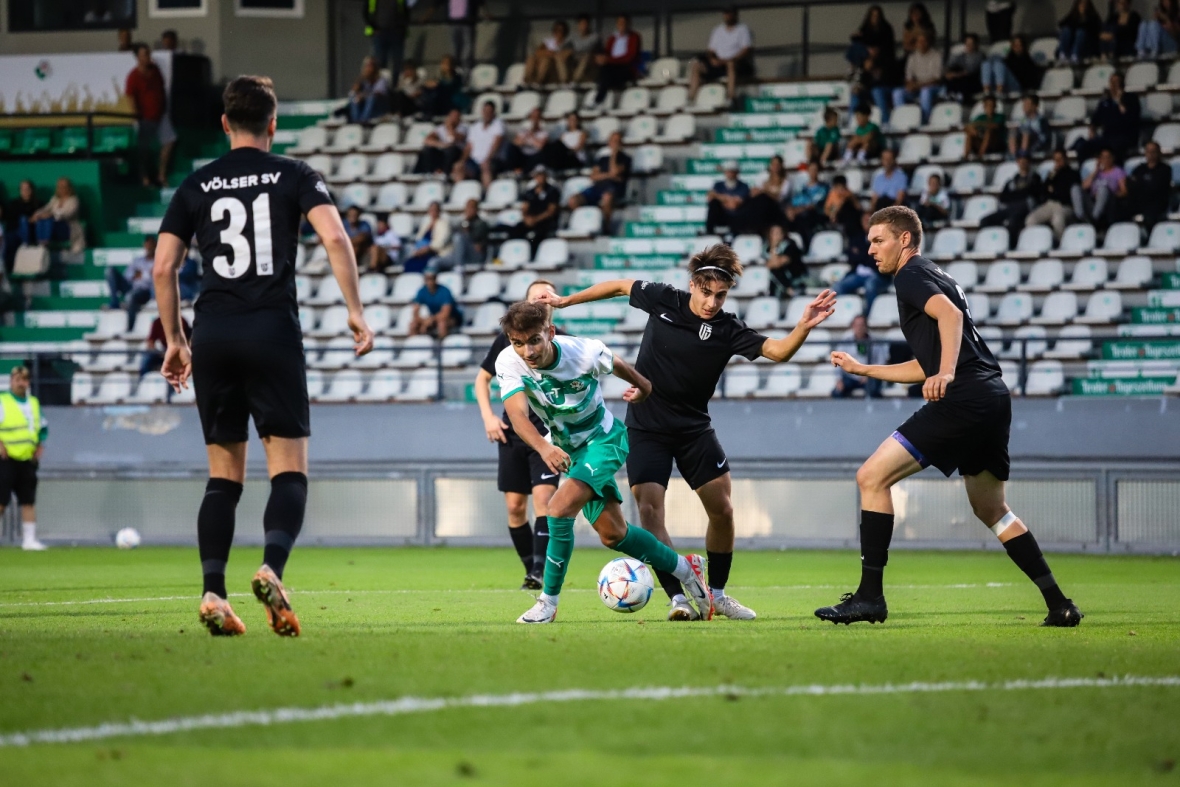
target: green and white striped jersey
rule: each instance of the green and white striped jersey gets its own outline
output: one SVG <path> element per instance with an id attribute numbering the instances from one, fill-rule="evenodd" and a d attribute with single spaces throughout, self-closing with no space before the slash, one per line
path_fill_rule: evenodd
<path id="1" fill-rule="evenodd" d="M 544 369 L 532 369 L 516 352 L 512 346 L 505 348 L 495 361 L 502 401 L 522 392 L 527 396 L 529 405 L 549 429 L 548 440 L 566 451 L 582 447 L 600 427 L 603 433 L 611 433 L 615 418 L 605 405 L 599 379 L 613 373 L 614 353 L 602 341 L 568 336 L 556 336 L 553 341 L 556 357 L 552 366 Z"/>

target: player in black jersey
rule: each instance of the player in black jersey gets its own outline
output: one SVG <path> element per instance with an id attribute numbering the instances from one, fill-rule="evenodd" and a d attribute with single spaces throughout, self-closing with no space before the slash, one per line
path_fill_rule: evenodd
<path id="1" fill-rule="evenodd" d="M 271 154 L 277 104 L 270 78 L 245 75 L 230 82 L 224 91 L 223 128 L 230 140 L 230 152 L 190 175 L 176 191 L 162 221 L 155 260 L 154 278 L 156 297 L 168 344 L 161 372 L 177 392 L 186 387 L 191 374 L 208 455 L 210 475 L 196 525 L 205 586 L 199 616 L 213 635 L 243 634 L 246 629 L 226 600 L 225 573 L 235 526 L 235 509 L 244 487 L 248 423 L 251 418 L 266 450 L 271 492 L 264 515 L 265 545 L 263 564 L 252 581 L 253 592 L 265 606 L 270 627 L 280 635 L 295 636 L 301 631 L 281 581 L 287 559 L 303 523 L 307 494 L 309 406 L 294 273 L 299 223 L 305 214 L 323 242 L 347 307 L 358 356 L 372 349 L 372 332 L 366 324 L 359 297 L 357 263 L 337 210 L 320 176 L 304 163 Z M 194 235 L 204 266 L 201 294 L 196 302 L 191 348 L 181 329 L 177 272 Z"/>
<path id="2" fill-rule="evenodd" d="M 867 367 L 844 352 L 832 352 L 832 364 L 850 373 L 903 384 L 922 384 L 927 403 L 893 433 L 857 471 L 862 506 L 860 527 L 863 574 L 858 589 L 836 605 L 815 610 L 816 617 L 836 623 L 884 622 L 888 614 L 881 583 L 894 525 L 892 486 L 932 464 L 947 476 L 959 470 L 975 515 L 994 532 L 1012 560 L 1040 588 L 1049 611 L 1044 626 L 1077 626 L 1083 614 L 1060 590 L 1032 533 L 1008 507 L 1004 491 L 1010 468 L 1008 448 L 1012 402 L 997 361 L 975 328 L 964 290 L 939 267 L 919 254 L 923 230 L 915 211 L 896 205 L 872 214 L 869 232 L 870 251 L 883 275 L 893 275 L 902 330 L 916 358 L 902 364 Z"/>
<path id="3" fill-rule="evenodd" d="M 521 590 L 538 590 L 542 588 L 545 557 L 549 539 L 548 522 L 548 505 L 560 481 L 560 474 L 553 472 L 539 455 L 519 438 L 513 429 L 506 414 L 497 417 L 491 405 L 490 382 L 496 375 L 496 360 L 510 342 L 502 330 L 496 337 L 477 374 L 474 389 L 488 439 L 498 445 L 498 468 L 497 487 L 505 496 L 510 537 L 527 573 Z M 535 280 L 528 288 L 525 299 L 532 302 L 542 292 L 557 293 L 554 284 L 546 280 Z M 543 436 L 548 432 L 539 418 L 530 408 L 528 418 Z M 529 494 L 532 494 L 536 529 L 529 527 L 527 507 Z"/>
<path id="4" fill-rule="evenodd" d="M 707 406 L 728 363 L 736 354 L 751 360 L 761 357 L 779 363 L 791 359 L 813 329 L 834 311 L 835 295 L 826 289 L 809 305 L 790 336 L 773 340 L 752 330 L 733 314 L 722 310 L 726 297 L 742 273 L 742 265 L 730 246 L 714 245 L 697 254 L 689 261 L 690 281 L 688 293 L 657 282 L 626 280 L 604 282 L 567 297 L 546 294 L 538 299 L 557 308 L 615 297 L 629 296 L 631 306 L 649 313 L 635 368 L 652 383 L 653 392 L 644 402 L 629 405 L 626 420 L 630 442 L 627 471 L 643 527 L 671 546 L 665 523 L 664 501 L 673 463 L 700 499 L 709 518 L 706 539 L 709 587 L 713 590 L 715 612 L 733 619 L 754 619 L 755 613 L 725 593 L 733 558 L 734 530 L 729 462 L 712 428 Z M 656 574 L 672 602 L 669 620 L 696 620 L 698 613 L 687 603 L 678 579 L 659 570 Z"/>

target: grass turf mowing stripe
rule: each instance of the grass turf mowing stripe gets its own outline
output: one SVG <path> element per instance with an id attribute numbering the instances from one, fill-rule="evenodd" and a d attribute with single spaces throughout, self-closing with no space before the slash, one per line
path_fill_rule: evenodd
<path id="1" fill-rule="evenodd" d="M 846 684 L 755 688 L 725 685 L 705 688 L 681 687 L 640 687 L 608 691 L 575 689 L 535 693 L 487 694 L 453 698 L 404 697 L 396 700 L 323 706 L 316 708 L 281 708 L 272 710 L 244 711 L 150 721 L 136 720 L 85 727 L 32 731 L 0 736 L 0 747 L 22 747 L 34 744 L 72 743 L 120 737 L 156 736 L 196 730 L 262 726 L 374 716 L 397 716 L 459 708 L 493 708 L 582 701 L 635 700 L 657 701 L 693 697 L 769 697 L 877 695 L 1134 687 L 1180 687 L 1180 676 L 1128 676 L 1112 678 L 1054 678 L 1013 680 L 997 683 L 970 681 L 866 685 Z"/>

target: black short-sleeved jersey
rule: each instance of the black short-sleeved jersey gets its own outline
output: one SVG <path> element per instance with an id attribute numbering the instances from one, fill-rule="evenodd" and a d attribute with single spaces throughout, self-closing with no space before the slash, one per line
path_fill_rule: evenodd
<path id="1" fill-rule="evenodd" d="M 193 173 L 177 188 L 159 230 L 196 244 L 203 262 L 202 292 L 195 305 L 194 343 L 243 339 L 297 343 L 301 341 L 294 272 L 300 218 L 316 206 L 334 204 L 322 178 L 305 163 L 252 148 L 237 148 Z"/>
<path id="2" fill-rule="evenodd" d="M 636 281 L 630 293 L 630 305 L 649 314 L 635 368 L 652 382 L 653 393 L 644 402 L 628 406 L 626 425 L 631 428 L 673 434 L 688 434 L 709 429 L 711 422 L 707 405 L 727 365 L 735 354 L 751 360 L 760 357 L 766 337 L 750 328 L 733 314 L 723 311 L 708 322 L 694 314 L 689 307 L 690 294 L 665 284 L 647 281 Z"/>
<path id="3" fill-rule="evenodd" d="M 930 298 L 939 294 L 945 295 L 964 315 L 962 340 L 954 380 L 947 389 L 946 398 L 950 400 L 973 399 L 1009 393 L 1002 379 L 1000 366 L 975 327 L 965 293 L 959 285 L 937 265 L 925 258 L 917 256 L 910 259 L 895 276 L 894 282 L 899 308 L 901 328 L 923 371 L 928 377 L 938 374 L 941 362 L 941 341 L 937 321 L 925 313 L 925 307 Z"/>
<path id="4" fill-rule="evenodd" d="M 510 342 L 505 333 L 501 331 L 496 337 L 488 353 L 479 367 L 496 379 L 496 360 L 504 349 L 510 346 Z M 547 435 L 548 429 L 531 407 L 528 409 L 529 419 L 542 435 Z M 510 432 L 514 431 L 505 410 L 501 419 L 506 431 Z"/>

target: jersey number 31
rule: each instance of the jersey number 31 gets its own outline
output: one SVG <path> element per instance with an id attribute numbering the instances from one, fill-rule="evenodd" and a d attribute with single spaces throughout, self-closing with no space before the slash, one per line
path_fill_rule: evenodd
<path id="1" fill-rule="evenodd" d="M 273 260 L 269 193 L 261 193 L 252 203 L 254 239 L 252 251 L 250 242 L 243 233 L 247 220 L 246 208 L 239 199 L 231 197 L 223 197 L 214 202 L 211 209 L 212 222 L 221 222 L 228 214 L 229 224 L 220 234 L 220 242 L 231 247 L 233 259 L 232 264 L 224 254 L 216 256 L 212 262 L 215 272 L 224 278 L 235 279 L 244 275 L 249 269 L 253 258 L 257 258 L 257 274 L 265 276 L 273 275 Z"/>

